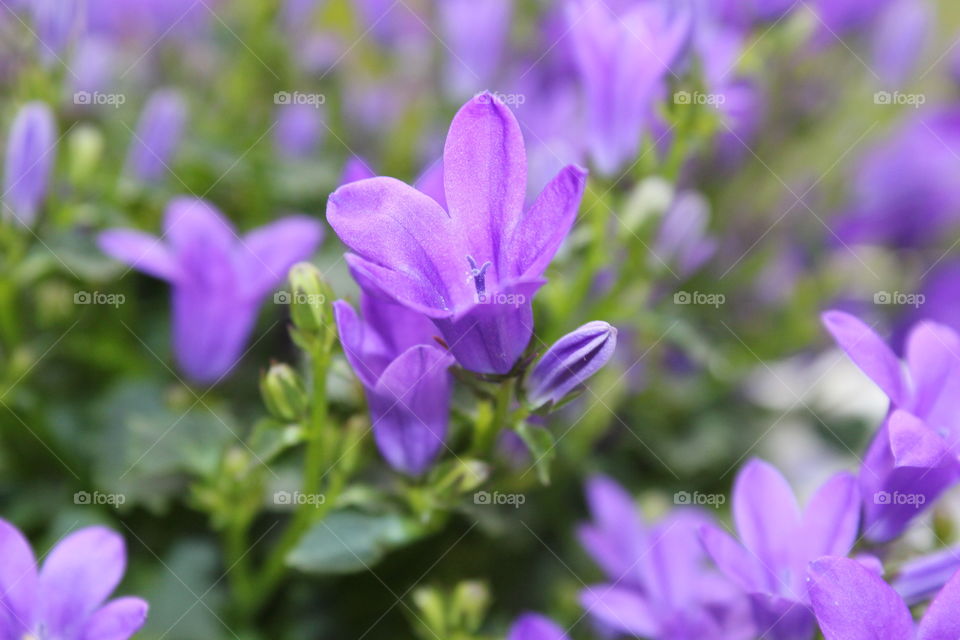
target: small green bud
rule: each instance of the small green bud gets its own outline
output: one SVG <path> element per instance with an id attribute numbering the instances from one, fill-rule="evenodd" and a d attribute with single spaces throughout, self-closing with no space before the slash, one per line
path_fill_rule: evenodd
<path id="1" fill-rule="evenodd" d="M 461 582 L 454 589 L 451 605 L 451 616 L 454 621 L 455 628 L 471 634 L 477 631 L 484 621 L 490 602 L 490 596 L 488 588 L 482 582 L 470 580 Z"/>
<path id="2" fill-rule="evenodd" d="M 321 273 L 314 265 L 306 262 L 301 262 L 294 265 L 289 272 L 289 279 L 292 292 L 281 292 L 277 294 L 278 298 L 286 294 L 286 302 L 291 305 L 291 316 L 296 327 L 303 331 L 312 332 L 322 331 L 332 326 L 333 320 L 330 304 L 332 296 L 330 290 Z"/>
<path id="3" fill-rule="evenodd" d="M 72 182 L 76 184 L 82 183 L 94 173 L 98 166 L 104 149 L 104 139 L 100 131 L 91 125 L 79 125 L 72 130 L 67 143 L 69 163 L 68 173 Z"/>
<path id="4" fill-rule="evenodd" d="M 267 372 L 261 378 L 261 393 L 265 404 L 269 412 L 275 417 L 285 421 L 294 421 L 305 415 L 309 404 L 309 400 L 303 380 L 288 364 L 273 364 Z"/>
<path id="5" fill-rule="evenodd" d="M 445 598 L 439 590 L 433 587 L 422 587 L 415 590 L 411 598 L 420 613 L 420 622 L 425 629 L 424 637 L 438 637 L 443 638 L 447 633 Z"/>

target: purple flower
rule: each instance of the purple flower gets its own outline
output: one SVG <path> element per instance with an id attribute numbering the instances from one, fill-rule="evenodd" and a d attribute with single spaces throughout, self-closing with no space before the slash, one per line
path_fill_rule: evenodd
<path id="1" fill-rule="evenodd" d="M 778 471 L 766 462 L 753 459 L 740 471 L 734 484 L 732 506 L 734 520 L 740 541 L 735 540 L 723 530 L 714 526 L 704 527 L 701 532 L 704 547 L 722 572 L 749 596 L 754 621 L 761 637 L 773 640 L 805 640 L 812 637 L 814 624 L 805 580 L 808 563 L 824 555 L 847 555 L 856 540 L 860 515 L 860 499 L 855 477 L 848 473 L 836 474 L 817 490 L 805 510 L 801 510 L 788 483 Z"/>
<path id="2" fill-rule="evenodd" d="M 854 560 L 837 557 L 824 557 L 812 564 L 809 573 L 809 589 L 813 607 L 825 640 L 954 640 L 960 636 L 960 574 L 955 575 L 945 586 L 927 610 L 919 625 L 915 625 L 908 607 L 896 592 L 875 573 Z"/>
<path id="3" fill-rule="evenodd" d="M 926 3 L 913 0 L 895 0 L 881 15 L 873 35 L 872 52 L 872 64 L 885 86 L 894 89 L 900 87 L 908 81 L 924 51 L 924 44 L 928 40 L 932 17 L 930 8 Z"/>
<path id="4" fill-rule="evenodd" d="M 531 613 L 525 613 L 516 620 L 509 630 L 506 640 L 569 640 L 568 635 L 555 623 L 542 615 Z"/>
<path id="5" fill-rule="evenodd" d="M 356 155 L 351 155 L 344 164 L 339 184 L 343 185 L 369 178 L 375 177 L 375 174 L 366 160 Z"/>
<path id="6" fill-rule="evenodd" d="M 309 104 L 284 104 L 279 107 L 277 114 L 277 123 L 274 135 L 275 146 L 281 156 L 291 159 L 297 159 L 309 156 L 315 151 L 322 138 L 323 129 L 322 112 L 317 108 Z"/>
<path id="7" fill-rule="evenodd" d="M 174 351 L 181 369 L 194 381 L 204 383 L 218 381 L 238 363 L 253 328 L 262 298 L 285 278 L 290 267 L 310 255 L 322 240 L 323 232 L 319 222 L 304 216 L 290 216 L 255 230 L 241 237 L 215 207 L 201 199 L 181 197 L 171 201 L 166 210 L 163 237 L 159 238 L 131 229 L 113 229 L 99 235 L 99 245 L 105 253 L 147 274 L 168 281 L 172 287 Z"/>
<path id="8" fill-rule="evenodd" d="M 348 303 L 338 300 L 334 305 L 334 313 L 345 354 L 366 392 L 375 439 L 380 452 L 392 467 L 410 475 L 419 475 L 426 471 L 443 448 L 447 432 L 451 387 L 449 368 L 455 359 L 432 340 L 436 329 L 428 318 L 381 297 L 361 292 L 362 321 Z"/>
<path id="9" fill-rule="evenodd" d="M 12 124 L 7 143 L 4 176 L 4 217 L 11 217 L 24 226 L 32 226 L 46 194 L 55 156 L 56 136 L 56 126 L 53 113 L 44 102 L 30 102 L 19 110 Z"/>
<path id="10" fill-rule="evenodd" d="M 447 54 L 444 71 L 447 94 L 456 99 L 464 99 L 493 84 L 502 58 L 511 22 L 513 0 L 485 0 L 481 3 L 474 0 L 446 0 L 437 5 L 440 35 L 444 43 Z"/>
<path id="11" fill-rule="evenodd" d="M 960 446 L 960 414 L 957 410 L 960 393 L 960 337 L 949 328 L 930 322 L 918 323 L 908 335 L 905 348 L 905 364 L 901 362 L 879 336 L 858 319 L 846 313 L 831 311 L 823 315 L 824 325 L 853 362 L 881 388 L 890 400 L 891 412 L 869 446 L 860 475 L 861 490 L 864 500 L 864 524 L 867 537 L 876 542 L 885 542 L 899 535 L 917 515 L 960 477 L 960 462 L 957 457 Z"/>
<path id="12" fill-rule="evenodd" d="M 654 102 L 664 89 L 664 81 L 692 34 L 692 11 L 687 3 L 670 3 L 660 0 L 638 3 L 617 14 L 601 0 L 574 0 L 568 7 L 568 19 L 574 54 L 586 104 L 588 145 L 595 165 L 602 175 L 611 176 L 634 158 L 637 154 L 643 133 L 652 111 Z"/>
<path id="13" fill-rule="evenodd" d="M 746 602 L 726 580 L 709 568 L 698 535 L 699 530 L 709 522 L 707 517 L 693 510 L 678 509 L 652 528 L 646 528 L 630 496 L 612 480 L 596 475 L 587 483 L 587 499 L 593 521 L 579 529 L 580 542 L 607 576 L 609 583 L 589 587 L 581 593 L 581 603 L 594 620 L 616 632 L 662 640 L 697 640 L 703 638 L 722 638 L 729 640 L 752 637 L 752 626 L 744 614 Z"/>
<path id="14" fill-rule="evenodd" d="M 897 577 L 892 586 L 907 604 L 911 606 L 927 600 L 938 592 L 946 583 L 960 568 L 960 547 L 942 549 L 926 555 L 915 558 L 903 564 L 899 569 Z"/>
<path id="15" fill-rule="evenodd" d="M 145 182 L 156 182 L 170 169 L 169 165 L 181 139 L 187 116 L 186 102 L 176 90 L 160 89 L 151 94 L 141 114 L 127 157 L 127 170 L 129 174 Z"/>
<path id="16" fill-rule="evenodd" d="M 531 407 L 538 408 L 550 403 L 556 405 L 598 371 L 610 360 L 616 347 L 617 330 L 607 322 L 593 320 L 561 338 L 546 351 L 530 373 L 527 383 L 527 399 Z"/>
<path id="17" fill-rule="evenodd" d="M 653 253 L 660 259 L 672 265 L 677 271 L 677 275 L 682 278 L 688 276 L 697 270 L 715 254 L 717 247 L 717 241 L 708 235 L 709 213 L 709 205 L 705 198 L 696 192 L 687 191 L 679 193 L 665 214 L 656 239 Z"/>
<path id="18" fill-rule="evenodd" d="M 149 605 L 137 597 L 123 597 L 106 601 L 120 582 L 125 571 L 126 553 L 123 539 L 113 531 L 97 525 L 81 529 L 63 538 L 48 554 L 39 569 L 29 543 L 16 527 L 0 518 L 0 636 L 6 640 L 55 638 L 59 640 L 125 640 L 133 636 L 145 622 Z"/>
<path id="19" fill-rule="evenodd" d="M 82 21 L 81 1 L 77 0 L 32 0 L 31 4 L 39 54 L 44 63 L 48 65 L 58 61 L 80 29 Z"/>
<path id="20" fill-rule="evenodd" d="M 431 318 L 461 366 L 482 373 L 508 373 L 533 335 L 532 297 L 545 281 L 541 275 L 572 225 L 587 175 L 575 166 L 566 167 L 544 190 L 529 209 L 523 210 L 526 186 L 526 160 L 522 136 L 512 112 L 490 95 L 485 93 L 470 101 L 456 114 L 447 137 L 442 165 L 446 211 L 436 200 L 395 179 L 379 177 L 342 186 L 328 198 L 327 219 L 351 252 L 345 258 L 354 270 L 400 304 Z"/>

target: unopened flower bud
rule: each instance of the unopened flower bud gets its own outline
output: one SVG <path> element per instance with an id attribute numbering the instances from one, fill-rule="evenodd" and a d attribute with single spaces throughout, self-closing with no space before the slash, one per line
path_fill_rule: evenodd
<path id="1" fill-rule="evenodd" d="M 56 137 L 56 126 L 53 113 L 44 102 L 31 102 L 22 107 L 16 116 L 10 130 L 6 152 L 3 198 L 4 217 L 11 217 L 24 226 L 32 226 L 46 193 L 55 155 Z"/>
<path id="2" fill-rule="evenodd" d="M 527 385 L 527 399 L 531 408 L 539 408 L 549 403 L 558 404 L 571 392 L 603 367 L 611 358 L 615 349 L 617 332 L 615 328 L 606 322 L 594 321 L 584 325 L 558 340 L 543 356 L 531 372 Z"/>
<path id="3" fill-rule="evenodd" d="M 294 265 L 290 270 L 289 277 L 292 293 L 290 302 L 293 321 L 298 328 L 305 331 L 319 331 L 333 326 L 333 319 L 329 303 L 330 295 L 329 288 L 319 270 L 313 265 L 307 262 L 301 262 Z"/>
<path id="4" fill-rule="evenodd" d="M 293 421 L 302 417 L 307 411 L 309 401 L 305 386 L 300 376 L 289 366 L 285 364 L 274 364 L 261 379 L 261 391 L 265 405 L 273 416 L 285 421 Z"/>

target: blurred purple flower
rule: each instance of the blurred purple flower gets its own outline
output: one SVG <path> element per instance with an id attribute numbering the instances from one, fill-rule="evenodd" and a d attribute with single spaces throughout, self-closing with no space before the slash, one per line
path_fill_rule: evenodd
<path id="1" fill-rule="evenodd" d="M 56 125 L 53 113 L 44 102 L 29 102 L 19 110 L 11 126 L 7 142 L 4 173 L 4 190 L 2 198 L 4 205 L 4 217 L 14 219 L 22 225 L 28 227 L 34 224 L 39 209 L 46 195 L 55 157 L 56 135 Z"/>
<path id="2" fill-rule="evenodd" d="M 144 107 L 137 125 L 128 153 L 126 166 L 128 174 L 144 182 L 155 182 L 160 180 L 170 168 L 170 164 L 181 140 L 187 117 L 186 102 L 180 93 L 171 89 L 161 89 L 153 92 Z"/>
<path id="3" fill-rule="evenodd" d="M 119 2 L 115 0 L 84 0 L 87 7 L 87 23 L 90 31 L 119 41 L 153 38 L 151 49 L 161 44 L 163 40 L 180 37 L 187 34 L 193 34 L 210 22 L 223 0 L 126 0 Z"/>
<path id="4" fill-rule="evenodd" d="M 960 574 L 954 575 L 927 610 L 919 624 L 915 625 L 909 609 L 900 596 L 875 573 L 854 560 L 837 557 L 825 557 L 812 564 L 809 573 L 809 588 L 812 605 L 825 640 L 955 640 L 960 634 Z"/>
<path id="5" fill-rule="evenodd" d="M 753 628 L 746 615 L 746 600 L 720 575 L 708 568 L 707 559 L 697 533 L 710 520 L 695 510 L 679 509 L 648 530 L 628 493 L 611 479 L 596 475 L 586 483 L 587 499 L 593 521 L 578 530 L 581 544 L 605 573 L 609 583 L 589 587 L 581 593 L 581 603 L 591 617 L 602 625 L 619 633 L 661 640 L 698 640 L 705 638 L 744 639 L 754 637 Z"/>
<path id="6" fill-rule="evenodd" d="M 891 412 L 868 448 L 860 475 L 861 490 L 864 500 L 864 525 L 867 538 L 877 542 L 885 542 L 899 535 L 914 518 L 960 477 L 960 462 L 957 457 L 960 446 L 960 336 L 947 327 L 930 322 L 918 323 L 908 335 L 905 348 L 905 363 L 901 362 L 883 340 L 857 318 L 839 311 L 824 313 L 823 323 L 843 351 L 889 397 Z"/>
<path id="7" fill-rule="evenodd" d="M 551 620 L 542 615 L 531 613 L 525 613 L 516 620 L 509 630 L 506 640 L 570 640 L 564 630 Z"/>
<path id="8" fill-rule="evenodd" d="M 322 240 L 323 231 L 319 222 L 305 216 L 289 216 L 240 237 L 231 225 L 215 207 L 201 199 L 181 197 L 171 201 L 166 210 L 162 239 L 133 229 L 114 229 L 101 233 L 98 240 L 103 252 L 147 274 L 168 281 L 172 287 L 173 321 L 173 346 L 180 367 L 190 379 L 204 384 L 219 381 L 238 363 L 256 320 L 259 307 L 264 296 L 286 277 L 293 264 L 310 256 Z"/>
<path id="9" fill-rule="evenodd" d="M 688 2 L 670 3 L 663 0 L 652 0 L 636 4 L 617 14 L 601 0 L 572 0 L 568 6 L 568 20 L 579 77 L 585 98 L 587 117 L 587 139 L 593 161 L 601 175 L 610 176 L 627 164 L 637 155 L 642 135 L 651 116 L 654 102 L 664 90 L 664 81 L 692 35 L 692 11 Z"/>
<path id="10" fill-rule="evenodd" d="M 321 110 L 309 104 L 287 104 L 279 106 L 276 117 L 277 123 L 274 134 L 275 147 L 280 155 L 289 159 L 301 159 L 310 155 L 315 152 L 322 139 L 323 127 L 322 119 L 323 115 Z"/>
<path id="11" fill-rule="evenodd" d="M 34 28 L 36 36 L 38 53 L 42 61 L 48 65 L 58 62 L 62 62 L 62 56 L 73 39 L 79 34 L 83 21 L 83 16 L 81 0 L 31 0 L 31 5 Z"/>
<path id="12" fill-rule="evenodd" d="M 113 531 L 99 526 L 83 528 L 63 538 L 48 554 L 39 569 L 30 545 L 16 527 L 0 518 L 0 636 L 6 640 L 55 638 L 66 640 L 126 640 L 134 635 L 146 621 L 148 604 L 138 597 L 123 597 L 106 601 L 122 579 L 126 566 L 126 552 L 123 539 Z"/>
<path id="13" fill-rule="evenodd" d="M 614 327 L 604 321 L 594 321 L 586 324 L 559 339 L 544 353 L 531 372 L 527 381 L 527 399 L 531 407 L 538 408 L 550 403 L 557 405 L 570 393 L 601 369 L 613 356 L 616 346 L 617 331 Z"/>
<path id="14" fill-rule="evenodd" d="M 932 10 L 926 2 L 915 0 L 894 0 L 879 18 L 873 34 L 872 51 L 872 66 L 884 85 L 891 89 L 901 88 L 908 81 L 924 51 L 924 46 L 930 35 L 930 28 L 933 17 Z"/>
<path id="15" fill-rule="evenodd" d="M 816 26 L 819 27 L 818 39 L 829 44 L 839 44 L 840 39 L 850 32 L 868 27 L 892 0 L 813 0 L 810 7 L 816 15 L 817 21 Z"/>
<path id="16" fill-rule="evenodd" d="M 511 22 L 513 0 L 446 0 L 437 5 L 440 36 L 445 46 L 446 58 L 444 65 L 445 91 L 454 100 L 463 100 L 493 85 L 502 60 Z"/>
<path id="17" fill-rule="evenodd" d="M 912 118 L 881 147 L 873 150 L 862 162 L 855 177 L 851 204 L 835 226 L 837 235 L 844 244 L 862 243 L 885 244 L 897 247 L 923 247 L 939 241 L 960 223 L 960 184 L 955 177 L 960 174 L 960 109 L 950 108 L 922 112 Z"/>
<path id="18" fill-rule="evenodd" d="M 371 169 L 369 164 L 365 159 L 355 155 L 351 155 L 344 164 L 339 184 L 343 185 L 365 179 L 371 178 L 376 176 L 375 172 Z"/>
<path id="19" fill-rule="evenodd" d="M 533 335 L 532 297 L 545 281 L 541 276 L 573 223 L 586 180 L 586 172 L 574 166 L 566 167 L 547 187 L 529 209 L 523 210 L 526 187 L 526 160 L 522 136 L 513 113 L 487 93 L 468 102 L 455 116 L 447 138 L 442 166 L 447 211 L 432 198 L 395 179 L 379 177 L 342 186 L 328 198 L 327 220 L 352 252 L 345 257 L 353 269 L 399 303 L 432 319 L 462 366 L 481 373 L 508 373 Z"/>
<path id="20" fill-rule="evenodd" d="M 347 301 L 334 302 L 334 312 L 345 355 L 366 390 L 375 440 L 382 455 L 393 468 L 411 475 L 420 475 L 428 469 L 443 448 L 447 432 L 451 389 L 451 377 L 447 370 L 455 360 L 450 354 L 437 346 L 433 339 L 435 329 L 429 318 L 380 297 L 362 291 L 361 298 L 362 321 Z"/>
<path id="21" fill-rule="evenodd" d="M 705 526 L 700 533 L 707 551 L 722 572 L 740 587 L 750 600 L 754 621 L 761 637 L 773 640 L 807 640 L 813 637 L 814 621 L 805 579 L 808 564 L 823 555 L 847 555 L 856 541 L 860 516 L 860 498 L 855 477 L 848 473 L 837 473 L 818 489 L 803 512 L 800 508 L 788 483 L 778 471 L 766 462 L 752 459 L 738 474 L 734 484 L 732 506 L 739 542 L 716 526 Z"/>
<path id="22" fill-rule="evenodd" d="M 909 560 L 900 567 L 897 577 L 891 585 L 909 606 L 923 602 L 935 595 L 960 568 L 960 547 L 941 549 L 932 553 Z"/>
<path id="23" fill-rule="evenodd" d="M 686 191 L 678 194 L 663 218 L 653 249 L 653 254 L 676 269 L 678 277 L 685 278 L 696 271 L 715 254 L 717 247 L 716 239 L 708 235 L 709 213 L 709 204 L 703 196 L 693 191 Z"/>

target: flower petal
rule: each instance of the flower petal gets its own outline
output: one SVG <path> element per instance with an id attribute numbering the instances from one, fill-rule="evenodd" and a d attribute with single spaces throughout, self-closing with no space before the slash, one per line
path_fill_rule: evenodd
<path id="1" fill-rule="evenodd" d="M 82 640 L 129 640 L 145 623 L 149 606 L 146 601 L 135 597 L 124 597 L 110 601 L 91 615 L 84 626 Z"/>
<path id="2" fill-rule="evenodd" d="M 616 345 L 617 330 L 606 322 L 600 321 L 592 321 L 562 337 L 547 350 L 531 372 L 527 382 L 529 403 L 533 407 L 539 407 L 549 402 L 558 403 L 569 393 L 581 385 L 603 367 L 613 355 Z"/>
<path id="3" fill-rule="evenodd" d="M 175 258 L 161 239 L 149 234 L 130 229 L 113 229 L 102 232 L 97 239 L 98 247 L 107 255 L 151 276 L 173 282 L 180 276 L 180 270 Z"/>
<path id="4" fill-rule="evenodd" d="M 824 557 L 811 564 L 808 576 L 808 588 L 814 612 L 826 640 L 902 640 L 912 638 L 914 632 L 912 619 L 909 611 L 901 599 L 882 579 L 855 560 L 837 557 Z"/>
<path id="5" fill-rule="evenodd" d="M 4 218 L 11 217 L 23 226 L 31 226 L 34 222 L 47 190 L 56 154 L 57 134 L 54 114 L 48 105 L 38 100 L 24 105 L 18 112 L 11 126 L 7 142 L 2 195 Z"/>
<path id="6" fill-rule="evenodd" d="M 510 628 L 506 640 L 568 640 L 566 633 L 550 619 L 538 614 L 526 613 L 519 617 Z"/>
<path id="7" fill-rule="evenodd" d="M 260 297 L 286 278 L 290 267 L 297 262 L 309 258 L 322 241 L 324 233 L 320 222 L 307 216 L 298 215 L 286 217 L 248 233 L 239 244 L 239 252 L 244 273 L 244 289 L 254 297 Z"/>
<path id="8" fill-rule="evenodd" d="M 918 628 L 917 640 L 942 640 L 960 638 L 960 572 L 956 572 L 946 584 L 928 608 Z"/>
<path id="9" fill-rule="evenodd" d="M 771 578 L 766 575 L 766 570 L 755 556 L 719 527 L 712 525 L 706 525 L 700 528 L 700 537 L 706 551 L 722 573 L 746 592 L 761 591 L 774 588 Z"/>
<path id="10" fill-rule="evenodd" d="M 18 529 L 8 522 L 0 519 L 0 594 L 0 638 L 19 638 L 27 632 L 33 623 L 38 579 L 35 559 L 29 543 Z"/>
<path id="11" fill-rule="evenodd" d="M 814 617 L 808 606 L 791 598 L 787 598 L 763 593 L 751 593 L 749 597 L 754 622 L 756 626 L 756 636 L 765 640 L 810 640 L 814 631 L 815 623 Z"/>
<path id="12" fill-rule="evenodd" d="M 838 473 L 821 486 L 811 499 L 804 512 L 802 526 L 802 536 L 798 541 L 803 553 L 797 558 L 803 565 L 813 559 L 826 555 L 846 556 L 856 541 L 860 518 L 861 499 L 856 477 L 848 473 Z"/>
<path id="13" fill-rule="evenodd" d="M 586 613 L 617 631 L 633 636 L 656 637 L 660 625 L 648 601 L 636 590 L 609 585 L 595 585 L 580 592 L 580 601 Z"/>
<path id="14" fill-rule="evenodd" d="M 396 358 L 386 369 L 368 396 L 375 440 L 382 455 L 392 467 L 410 475 L 419 475 L 426 471 L 443 448 L 447 432 L 450 396 L 450 377 L 446 369 L 453 364 L 453 357 L 437 347 L 422 345 L 412 347 Z"/>
<path id="15" fill-rule="evenodd" d="M 892 582 L 893 587 L 909 606 L 924 602 L 941 590 L 946 583 L 960 570 L 960 548 L 955 546 L 936 551 L 932 553 L 915 558 L 904 563 L 900 568 L 896 580 Z"/>
<path id="16" fill-rule="evenodd" d="M 771 464 L 752 458 L 738 474 L 733 489 L 733 513 L 738 533 L 745 546 L 772 572 L 790 566 L 793 553 L 793 546 L 800 524 L 800 511 L 791 488 L 783 476 Z"/>
<path id="17" fill-rule="evenodd" d="M 574 223 L 586 183 L 587 171 L 572 165 L 564 168 L 542 191 L 532 205 L 521 217 L 510 233 L 507 249 L 501 257 L 509 263 L 501 265 L 501 273 L 514 277 L 533 278 L 538 277 L 544 272 Z"/>
<path id="18" fill-rule="evenodd" d="M 74 637 L 80 632 L 87 617 L 97 610 L 118 585 L 123 576 L 126 565 L 126 552 L 123 538 L 109 529 L 97 525 L 82 529 L 67 536 L 56 545 L 44 561 L 39 576 L 39 619 L 52 637 Z"/>
<path id="19" fill-rule="evenodd" d="M 822 315 L 822 321 L 839 346 L 853 361 L 862 370 L 886 393 L 894 405 L 901 406 L 908 400 L 901 364 L 889 346 L 868 326 L 852 315 L 837 311 L 828 311 Z"/>
<path id="20" fill-rule="evenodd" d="M 173 344 L 175 356 L 182 371 L 192 380 L 199 383 L 214 383 L 224 377 L 239 363 L 256 322 L 258 307 L 227 288 L 221 291 L 210 288 L 197 286 L 191 283 L 174 287 L 172 296 L 173 318 Z"/>
<path id="21" fill-rule="evenodd" d="M 163 238 L 168 241 L 174 253 L 178 255 L 185 251 L 198 247 L 203 251 L 213 250 L 228 255 L 239 238 L 231 224 L 216 207 L 202 199 L 190 197 L 176 197 L 169 202 L 164 215 L 164 231 Z"/>
<path id="22" fill-rule="evenodd" d="M 489 93 L 483 93 L 469 101 L 458 111 L 451 124 L 445 144 L 443 162 L 445 195 L 450 214 L 464 234 L 467 252 L 480 264 L 489 261 L 498 266 L 504 263 L 501 254 L 509 231 L 513 229 L 522 213 L 526 188 L 526 156 L 522 134 L 516 118 L 506 105 Z"/>
<path id="23" fill-rule="evenodd" d="M 444 188 L 444 176 L 442 159 L 438 159 L 426 168 L 417 179 L 413 185 L 416 189 L 432 198 L 442 207 L 446 210 L 447 206 Z"/>
<path id="24" fill-rule="evenodd" d="M 638 559 L 645 552 L 647 537 L 641 515 L 631 496 L 618 483 L 606 476 L 597 475 L 589 477 L 585 488 L 587 503 L 592 519 L 591 523 L 580 528 L 578 532 L 581 544 L 611 580 L 629 585 L 640 586 Z"/>

